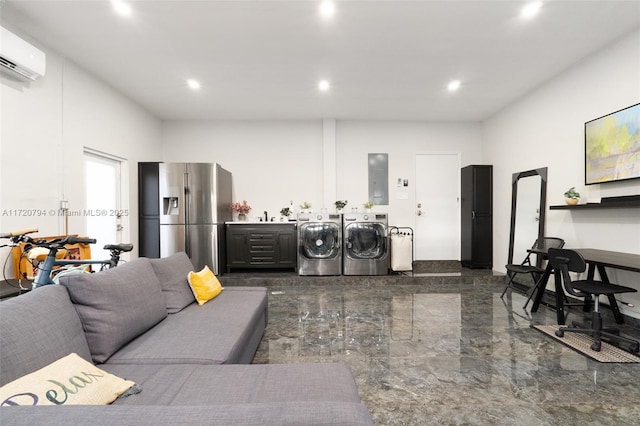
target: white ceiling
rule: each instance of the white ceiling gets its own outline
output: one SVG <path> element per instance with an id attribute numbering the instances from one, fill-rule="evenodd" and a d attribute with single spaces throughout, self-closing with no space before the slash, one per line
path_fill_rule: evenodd
<path id="1" fill-rule="evenodd" d="M 127 19 L 115 14 L 109 1 L 1 0 L 2 21 L 26 33 L 85 68 L 162 119 L 317 119 L 321 118 L 393 120 L 482 121 L 572 65 L 640 27 L 640 1 L 546 1 L 538 17 L 526 21 L 518 15 L 525 2 L 513 0 L 491 1 L 476 0 L 458 1 L 377 1 L 337 0 L 334 19 L 322 19 L 318 12 L 319 1 L 292 0 L 168 1 L 131 1 L 133 12 Z M 185 79 L 196 78 L 204 85 L 198 93 L 186 89 Z M 450 94 L 445 87 L 451 79 L 462 80 L 460 91 Z M 316 90 L 319 79 L 328 79 L 333 87 L 325 94 Z M 640 48 L 629 54 L 640 55 Z"/>

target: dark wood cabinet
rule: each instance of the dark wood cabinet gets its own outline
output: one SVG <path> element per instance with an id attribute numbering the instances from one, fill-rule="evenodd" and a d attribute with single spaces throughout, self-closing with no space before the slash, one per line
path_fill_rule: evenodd
<path id="1" fill-rule="evenodd" d="M 286 268 L 296 268 L 297 264 L 297 238 L 295 225 L 291 224 L 288 229 L 281 231 L 276 234 L 277 239 L 276 250 L 276 264 Z"/>
<path id="2" fill-rule="evenodd" d="M 159 202 L 159 163 L 154 163 L 142 162 L 138 164 L 138 187 L 139 209 L 139 233 L 138 252 L 140 257 L 156 258 L 160 258 L 160 235 Z"/>
<path id="3" fill-rule="evenodd" d="M 249 250 L 247 249 L 248 243 L 248 237 L 246 233 L 243 229 L 233 229 L 240 225 L 227 225 L 226 230 L 226 235 L 227 251 L 226 255 L 227 261 L 227 271 L 229 272 L 231 268 L 244 268 L 250 261 Z"/>
<path id="4" fill-rule="evenodd" d="M 493 265 L 492 257 L 493 251 L 492 207 L 493 199 L 492 192 L 493 182 L 491 165 L 470 165 L 461 169 L 461 258 L 462 266 L 469 268 L 484 268 L 491 269 Z"/>
<path id="5" fill-rule="evenodd" d="M 232 269 L 259 268 L 296 268 L 296 234 L 295 223 L 281 223 L 247 224 L 235 223 L 226 225 L 227 243 L 227 270 L 229 273 Z"/>

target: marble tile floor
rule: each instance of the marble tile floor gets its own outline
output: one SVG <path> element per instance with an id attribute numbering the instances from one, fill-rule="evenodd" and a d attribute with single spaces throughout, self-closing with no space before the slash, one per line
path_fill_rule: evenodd
<path id="1" fill-rule="evenodd" d="M 533 315 L 522 308 L 526 297 L 509 291 L 504 302 L 500 297 L 504 276 L 486 271 L 463 270 L 458 273 L 428 273 L 403 276 L 373 277 L 299 277 L 292 273 L 226 274 L 222 277 L 223 285 L 266 285 L 269 290 L 269 324 L 253 363 L 344 362 L 352 368 L 363 403 L 370 409 L 375 425 L 640 425 L 640 364 L 602 364 L 589 359 L 531 328 L 529 324 L 555 324 L 555 311 L 543 306 Z M 620 327 L 622 334 L 640 338 L 640 330 L 624 325 Z M 579 310 L 570 310 L 568 321 L 582 321 L 584 314 Z"/>

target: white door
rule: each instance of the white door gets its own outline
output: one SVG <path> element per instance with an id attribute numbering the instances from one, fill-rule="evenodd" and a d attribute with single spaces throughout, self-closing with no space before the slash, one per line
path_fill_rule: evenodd
<path id="1" fill-rule="evenodd" d="M 459 199 L 460 161 L 459 154 L 421 154 L 416 156 L 416 194 L 414 242 L 415 260 L 460 260 L 460 210 Z"/>
<path id="2" fill-rule="evenodd" d="M 102 249 L 105 244 L 115 244 L 121 242 L 122 225 L 121 194 L 121 161 L 107 156 L 85 151 L 84 159 L 85 167 L 85 198 L 86 202 L 85 211 L 86 228 L 87 236 L 96 239 L 97 243 L 91 247 L 92 259 L 105 259 L 109 257 L 109 251 Z"/>

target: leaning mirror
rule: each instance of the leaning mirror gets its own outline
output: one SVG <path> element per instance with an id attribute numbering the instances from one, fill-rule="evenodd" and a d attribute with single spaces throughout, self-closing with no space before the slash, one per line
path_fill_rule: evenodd
<path id="1" fill-rule="evenodd" d="M 544 228 L 546 204 L 547 172 L 547 167 L 515 173 L 512 176 L 512 194 L 511 217 L 508 263 L 519 263 L 527 256 L 527 249 L 531 248 L 536 239 L 544 236 Z M 516 286 L 529 287 L 530 283 L 524 284 L 513 281 Z M 536 260 L 536 265 L 541 266 L 542 258 Z"/>

